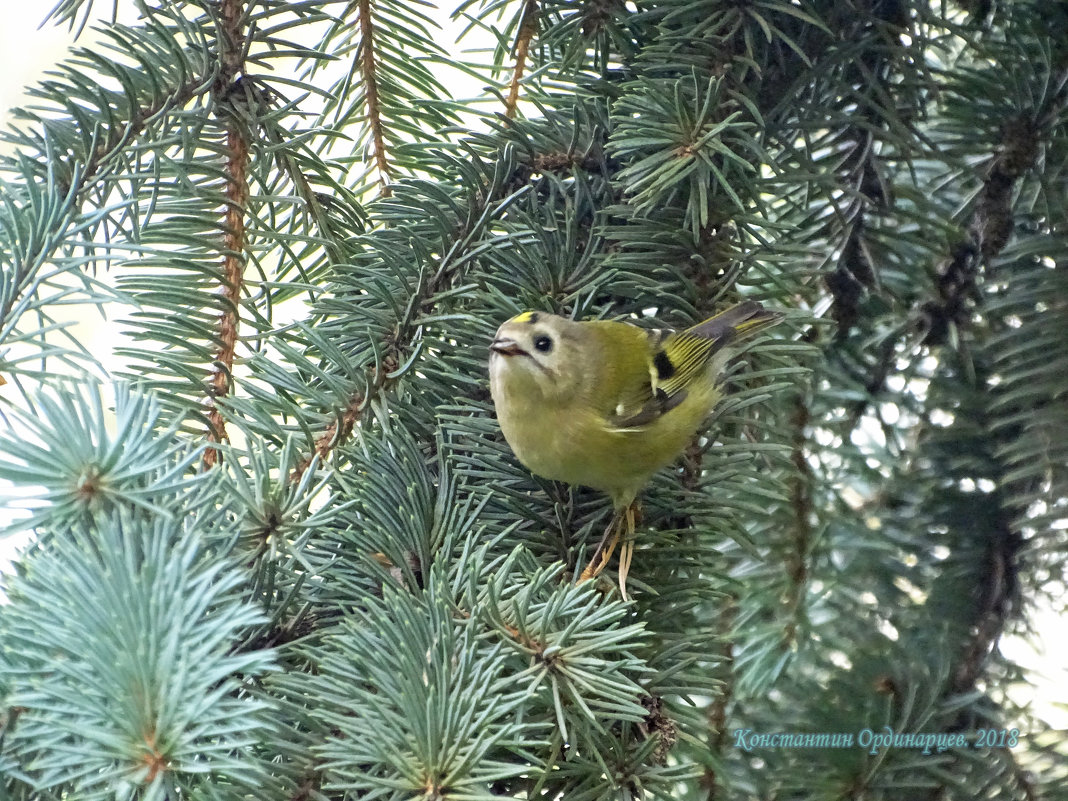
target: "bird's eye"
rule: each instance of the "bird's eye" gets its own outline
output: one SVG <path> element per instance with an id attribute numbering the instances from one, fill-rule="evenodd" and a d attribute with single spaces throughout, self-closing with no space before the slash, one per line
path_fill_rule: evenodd
<path id="1" fill-rule="evenodd" d="M 543 353 L 547 353 L 551 351 L 553 344 L 551 338 L 545 335 L 540 335 L 534 339 L 533 344 L 535 349 Z"/>

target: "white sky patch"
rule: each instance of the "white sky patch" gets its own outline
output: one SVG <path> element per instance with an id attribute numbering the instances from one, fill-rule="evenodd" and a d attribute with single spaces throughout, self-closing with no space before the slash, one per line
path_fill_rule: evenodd
<path id="1" fill-rule="evenodd" d="M 0 125 L 5 125 L 10 121 L 9 110 L 25 99 L 24 89 L 40 80 L 46 70 L 60 60 L 74 37 L 65 29 L 52 26 L 38 28 L 52 3 L 38 3 L 21 0 L 0 0 L 0 19 L 4 20 L 0 28 Z"/>
<path id="2" fill-rule="evenodd" d="M 1043 599 L 1028 610 L 1029 624 L 1038 635 L 1030 639 L 1010 633 L 999 641 L 999 649 L 1006 658 L 1024 667 L 1027 671 L 1028 682 L 1011 685 L 1007 691 L 1016 703 L 1031 705 L 1045 723 L 1057 730 L 1068 731 L 1068 669 L 1068 640 L 1063 635 L 1066 623 L 1065 615 Z"/>

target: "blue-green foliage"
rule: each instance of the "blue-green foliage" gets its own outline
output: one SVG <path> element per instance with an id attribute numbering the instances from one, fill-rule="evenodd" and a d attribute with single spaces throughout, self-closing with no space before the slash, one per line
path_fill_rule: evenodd
<path id="1" fill-rule="evenodd" d="M 468 27 L 495 35 L 491 49 L 462 63 L 447 57 L 442 32 L 419 0 L 264 2 L 139 2 L 137 23 L 113 25 L 35 88 L 0 157 L 0 375 L 6 382 L 0 466 L 12 528 L 33 532 L 4 581 L 0 620 L 0 799 L 567 799 L 1030 799 L 1065 795 L 1064 744 L 1015 693 L 1030 676 L 996 647 L 1004 634 L 1027 633 L 1030 607 L 1064 604 L 1068 342 L 1065 315 L 1068 15 L 1055 3 L 789 0 L 468 1 L 456 13 Z M 723 401 L 703 434 L 646 488 L 627 603 L 609 581 L 575 582 L 611 513 L 598 493 L 534 477 L 514 459 L 492 416 L 485 349 L 498 325 L 524 308 L 666 328 L 687 326 L 742 298 L 785 310 L 787 320 L 728 366 Z M 1021 727 L 1019 747 L 988 750 L 743 749 L 731 732 L 962 732 Z M 103 366 L 58 309 L 78 301 L 122 320 L 122 384 L 98 382 Z M 479 103 L 447 98 L 448 69 L 465 71 L 490 87 Z M 498 116 L 520 50 L 527 53 L 515 117 Z M 78 26 L 92 2 L 63 0 L 52 16 Z M 224 420 L 228 442 L 206 441 L 210 419 Z"/>
<path id="2" fill-rule="evenodd" d="M 256 680 L 275 666 L 271 650 L 232 651 L 236 636 L 262 620 L 262 613 L 243 598 L 244 572 L 206 547 L 210 525 L 201 530 L 196 513 L 177 521 L 117 511 L 100 515 L 87 525 L 77 525 L 34 546 L 21 562 L 19 573 L 2 586 L 8 601 L 0 625 L 0 665 L 8 708 L 18 710 L 17 721 L 6 734 L 4 761 L 11 776 L 43 789 L 68 787 L 78 798 L 172 798 L 209 780 L 232 788 L 231 798 L 255 788 L 269 776 L 266 762 L 253 751 L 273 727 L 271 704 L 256 692 Z"/>

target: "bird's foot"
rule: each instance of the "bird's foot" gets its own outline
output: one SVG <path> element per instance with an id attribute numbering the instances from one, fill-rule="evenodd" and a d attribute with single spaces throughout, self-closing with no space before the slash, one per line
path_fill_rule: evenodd
<path id="1" fill-rule="evenodd" d="M 623 543 L 620 552 L 618 578 L 622 599 L 627 602 L 626 581 L 633 558 L 636 521 L 641 519 L 641 507 L 637 502 L 633 502 L 614 515 L 595 551 L 593 557 L 580 576 L 580 582 L 595 578 L 604 570 L 621 539 Z"/>
<path id="2" fill-rule="evenodd" d="M 590 561 L 583 571 L 580 577 L 580 582 L 595 578 L 602 572 L 610 559 L 619 541 L 622 528 L 622 517 L 621 513 L 615 513 L 597 546 Z"/>

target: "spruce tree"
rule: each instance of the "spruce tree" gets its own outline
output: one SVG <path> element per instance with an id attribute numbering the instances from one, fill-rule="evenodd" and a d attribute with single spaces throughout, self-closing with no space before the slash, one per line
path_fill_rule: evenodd
<path id="1" fill-rule="evenodd" d="M 0 612 L 0 799 L 742 799 L 965 800 L 1068 798 L 1068 748 L 1025 698 L 1030 675 L 998 648 L 1002 636 L 1056 637 L 1031 625 L 1035 608 L 1064 610 L 1068 524 L 1068 6 L 1046 0 L 471 0 L 450 11 L 466 36 L 452 48 L 429 4 L 415 0 L 137 0 L 69 52 L 0 135 L 0 375 L 5 380 L 0 472 L 14 530 L 33 533 L 3 579 Z M 743 298 L 783 311 L 788 319 L 731 363 L 722 401 L 702 435 L 648 486 L 626 603 L 608 581 L 575 581 L 612 511 L 603 495 L 531 476 L 501 438 L 488 393 L 487 346 L 498 324 L 524 309 L 679 329 Z M 71 327 L 71 304 L 122 334 L 111 374 Z M 92 20 L 92 0 L 59 0 L 48 19 L 79 30 Z M 462 72 L 486 87 L 478 98 L 451 89 Z"/>

